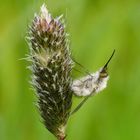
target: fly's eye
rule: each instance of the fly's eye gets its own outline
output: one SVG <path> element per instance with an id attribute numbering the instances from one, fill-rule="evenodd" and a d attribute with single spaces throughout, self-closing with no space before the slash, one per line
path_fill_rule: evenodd
<path id="1" fill-rule="evenodd" d="M 108 76 L 108 73 L 106 72 L 101 72 L 100 74 L 100 78 L 104 78 Z"/>

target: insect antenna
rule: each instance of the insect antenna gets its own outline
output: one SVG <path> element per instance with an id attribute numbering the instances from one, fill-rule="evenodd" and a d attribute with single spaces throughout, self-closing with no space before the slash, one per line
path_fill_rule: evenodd
<path id="1" fill-rule="evenodd" d="M 109 63 L 114 55 L 115 51 L 115 49 L 114 49 L 112 54 L 107 62 L 104 66 L 103 69 L 106 69 Z"/>

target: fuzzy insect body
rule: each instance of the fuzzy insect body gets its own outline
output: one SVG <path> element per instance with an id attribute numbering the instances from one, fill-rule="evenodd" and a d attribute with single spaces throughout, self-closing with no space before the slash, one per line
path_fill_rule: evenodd
<path id="1" fill-rule="evenodd" d="M 103 77 L 100 76 L 100 74 L 102 70 L 102 69 L 98 71 L 95 73 L 91 73 L 93 74 L 88 75 L 77 80 L 74 80 L 73 85 L 72 83 L 72 87 L 73 93 L 77 96 L 89 96 L 90 94 L 95 95 L 95 94 L 100 92 L 101 91 L 106 88 L 108 79 L 109 79 L 109 76 Z"/>

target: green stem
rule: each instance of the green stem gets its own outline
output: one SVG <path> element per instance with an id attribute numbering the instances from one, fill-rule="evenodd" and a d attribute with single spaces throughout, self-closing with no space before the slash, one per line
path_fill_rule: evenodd
<path id="1" fill-rule="evenodd" d="M 84 98 L 78 105 L 70 114 L 71 115 L 72 115 L 78 111 L 88 99 L 90 96 L 88 96 Z"/>

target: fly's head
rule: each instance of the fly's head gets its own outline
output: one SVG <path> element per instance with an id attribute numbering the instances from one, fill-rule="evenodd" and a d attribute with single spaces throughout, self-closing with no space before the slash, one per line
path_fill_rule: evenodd
<path id="1" fill-rule="evenodd" d="M 108 65 L 114 55 L 115 51 L 116 50 L 114 50 L 111 56 L 107 62 L 104 66 L 105 67 L 101 68 L 99 76 L 101 79 L 107 78 L 108 76 L 108 70 L 107 72 L 108 68 Z"/>

